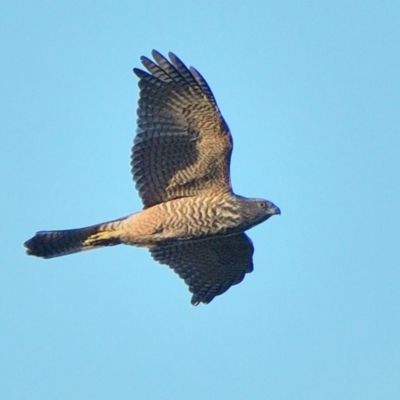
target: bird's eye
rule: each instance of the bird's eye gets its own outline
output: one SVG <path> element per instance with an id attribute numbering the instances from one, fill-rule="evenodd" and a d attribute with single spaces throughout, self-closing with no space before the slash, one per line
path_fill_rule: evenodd
<path id="1" fill-rule="evenodd" d="M 261 208 L 265 208 L 266 206 L 266 202 L 262 201 L 259 202 L 259 207 Z"/>

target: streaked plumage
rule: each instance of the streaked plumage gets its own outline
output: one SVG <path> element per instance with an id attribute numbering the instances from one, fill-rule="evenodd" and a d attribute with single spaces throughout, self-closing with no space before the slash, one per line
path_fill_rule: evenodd
<path id="1" fill-rule="evenodd" d="M 139 78 L 140 95 L 138 111 L 138 126 L 131 157 L 132 174 L 144 206 L 142 211 L 114 221 L 85 228 L 61 231 L 49 231 L 39 232 L 25 243 L 28 254 L 49 258 L 121 243 L 149 248 L 153 258 L 163 264 L 169 265 L 187 284 L 193 295 L 191 304 L 208 303 L 216 296 L 225 292 L 229 287 L 242 281 L 245 274 L 252 271 L 253 245 L 244 231 L 266 220 L 271 216 L 280 213 L 279 209 L 269 201 L 260 199 L 246 199 L 233 193 L 230 181 L 230 161 L 232 150 L 232 140 L 229 129 L 220 112 L 212 92 L 203 77 L 193 68 L 189 69 L 171 52 L 168 60 L 153 50 L 154 62 L 143 56 L 141 60 L 148 72 L 138 69 L 133 70 Z"/>

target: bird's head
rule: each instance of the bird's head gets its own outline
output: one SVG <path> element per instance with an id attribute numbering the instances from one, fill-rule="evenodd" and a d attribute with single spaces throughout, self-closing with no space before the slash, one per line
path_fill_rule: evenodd
<path id="1" fill-rule="evenodd" d="M 263 199 L 254 198 L 252 199 L 241 199 L 241 211 L 244 219 L 243 223 L 248 226 L 244 229 L 249 229 L 265 221 L 272 216 L 281 214 L 280 209 L 274 204 L 270 201 Z"/>

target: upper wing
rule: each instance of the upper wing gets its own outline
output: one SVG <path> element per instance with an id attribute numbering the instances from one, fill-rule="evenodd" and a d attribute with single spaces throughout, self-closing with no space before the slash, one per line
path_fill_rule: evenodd
<path id="1" fill-rule="evenodd" d="M 150 249 L 151 254 L 154 259 L 160 263 L 169 265 L 185 282 L 189 286 L 189 290 L 193 293 L 191 304 L 196 305 L 202 302 L 207 304 L 212 301 L 214 297 L 223 293 L 228 290 L 231 286 L 237 284 L 242 281 L 246 273 L 252 272 L 253 268 L 252 257 L 254 250 L 251 240 L 246 234 L 242 233 L 237 235 L 216 238 L 200 241 L 184 241 L 175 243 L 171 245 L 158 246 Z"/>
<path id="2" fill-rule="evenodd" d="M 156 63 L 145 57 L 140 58 L 149 73 L 135 68 L 134 73 L 139 77 L 140 96 L 138 110 L 137 133 L 132 150 L 131 166 L 134 179 L 145 208 L 171 199 L 195 195 L 206 190 L 231 190 L 229 171 L 232 148 L 232 141 L 229 129 L 220 112 L 210 88 L 202 76 L 193 68 L 188 69 L 174 54 L 169 53 L 170 61 L 154 50 L 152 54 Z"/>

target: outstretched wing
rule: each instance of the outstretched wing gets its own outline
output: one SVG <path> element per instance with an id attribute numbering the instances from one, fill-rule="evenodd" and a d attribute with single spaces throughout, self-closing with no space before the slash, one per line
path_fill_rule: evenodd
<path id="1" fill-rule="evenodd" d="M 204 78 L 193 68 L 188 69 L 174 54 L 169 53 L 169 61 L 157 52 L 153 51 L 154 62 L 145 57 L 140 58 L 148 72 L 137 69 L 133 70 L 139 78 L 140 95 L 138 111 L 137 133 L 132 150 L 131 164 L 133 177 L 145 208 L 166 201 L 181 197 L 193 196 L 205 191 L 231 191 L 229 168 L 232 149 L 232 141 L 229 129 L 222 116 L 212 93 Z"/>
<path id="2" fill-rule="evenodd" d="M 246 234 L 242 233 L 237 235 L 216 238 L 200 241 L 184 241 L 168 245 L 160 246 L 150 249 L 151 254 L 154 259 L 160 263 L 169 265 L 185 282 L 189 287 L 190 292 L 193 293 L 191 301 L 192 305 L 197 305 L 201 302 L 206 304 L 212 301 L 214 297 L 225 292 L 233 285 L 240 283 L 243 279 L 246 273 L 252 272 L 253 268 L 252 257 L 254 250 L 251 240 Z"/>

